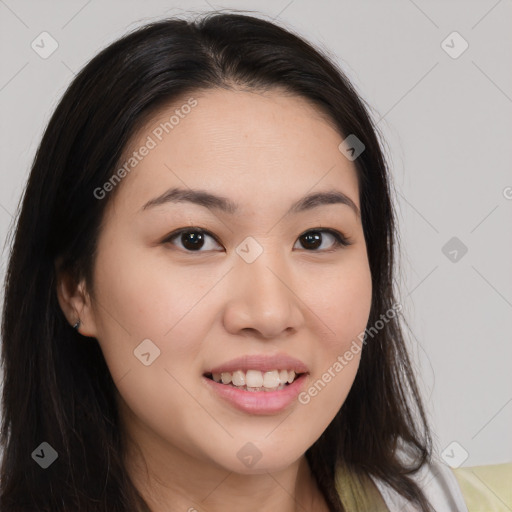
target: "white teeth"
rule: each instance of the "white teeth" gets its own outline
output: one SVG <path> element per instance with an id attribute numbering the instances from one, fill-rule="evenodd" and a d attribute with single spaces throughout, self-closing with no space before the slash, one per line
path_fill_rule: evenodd
<path id="1" fill-rule="evenodd" d="M 291 384 L 295 379 L 297 374 L 292 370 L 284 370 L 275 370 L 264 372 L 256 370 L 249 370 L 246 372 L 239 370 L 232 372 L 213 373 L 212 377 L 215 382 L 221 383 L 227 385 L 231 384 L 236 387 L 241 387 L 249 391 L 271 390 L 282 389 L 285 384 Z"/>
<path id="2" fill-rule="evenodd" d="M 223 384 L 230 384 L 232 380 L 232 376 L 231 373 L 226 372 L 222 372 L 224 373 L 221 373 L 221 379 Z"/>
<path id="3" fill-rule="evenodd" d="M 246 383 L 247 387 L 258 388 L 263 386 L 263 376 L 261 371 L 253 370 L 248 370 L 246 374 Z"/>
<path id="4" fill-rule="evenodd" d="M 280 385 L 280 381 L 279 372 L 276 370 L 268 372 L 266 372 L 263 376 L 263 383 L 262 385 L 267 388 L 272 388 L 276 387 Z"/>
<path id="5" fill-rule="evenodd" d="M 244 372 L 240 370 L 233 372 L 232 383 L 236 386 L 244 386 L 246 383 L 246 377 Z"/>

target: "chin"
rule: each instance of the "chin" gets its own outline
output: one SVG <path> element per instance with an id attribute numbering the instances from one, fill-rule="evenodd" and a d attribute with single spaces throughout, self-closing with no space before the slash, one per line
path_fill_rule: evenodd
<path id="1" fill-rule="evenodd" d="M 279 472 L 284 470 L 296 463 L 304 455 L 304 451 L 300 449 L 291 450 L 291 449 L 282 451 L 283 443 L 280 443 L 281 451 L 270 442 L 266 441 L 256 442 L 245 441 L 238 443 L 231 442 L 231 446 L 241 446 L 233 451 L 230 448 L 223 453 L 222 460 L 217 459 L 217 463 L 224 467 L 227 470 L 242 475 L 254 475 Z"/>

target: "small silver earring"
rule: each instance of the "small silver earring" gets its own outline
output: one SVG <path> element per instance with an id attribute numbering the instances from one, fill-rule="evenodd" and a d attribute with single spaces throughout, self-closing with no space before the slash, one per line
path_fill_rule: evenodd
<path id="1" fill-rule="evenodd" d="M 81 322 L 79 318 L 73 327 L 73 329 L 77 330 L 77 332 L 79 328 L 81 323 Z"/>

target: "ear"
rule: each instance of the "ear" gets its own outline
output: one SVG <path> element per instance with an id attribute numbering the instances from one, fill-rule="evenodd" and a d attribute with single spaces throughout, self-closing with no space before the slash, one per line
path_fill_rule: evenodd
<path id="1" fill-rule="evenodd" d="M 59 269 L 60 265 L 56 263 L 56 291 L 59 304 L 69 324 L 73 326 L 80 320 L 78 331 L 81 335 L 88 337 L 96 337 L 97 333 L 96 324 L 92 305 L 92 301 L 86 289 L 84 281 L 77 282 L 69 271 L 64 271 Z"/>

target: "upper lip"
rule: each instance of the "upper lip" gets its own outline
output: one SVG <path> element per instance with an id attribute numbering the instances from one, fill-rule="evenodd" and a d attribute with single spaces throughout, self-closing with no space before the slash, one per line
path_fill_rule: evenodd
<path id="1" fill-rule="evenodd" d="M 205 372 L 205 374 L 222 373 L 227 372 L 231 373 L 238 370 L 246 372 L 249 370 L 258 370 L 264 372 L 275 370 L 294 370 L 297 374 L 309 372 L 308 367 L 300 360 L 281 353 L 282 354 L 268 355 L 261 354 L 259 355 L 248 355 L 239 357 L 214 367 Z"/>

